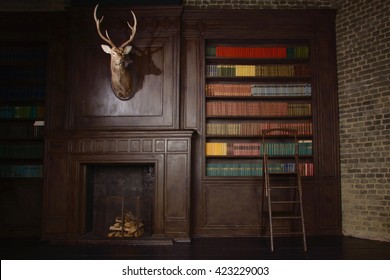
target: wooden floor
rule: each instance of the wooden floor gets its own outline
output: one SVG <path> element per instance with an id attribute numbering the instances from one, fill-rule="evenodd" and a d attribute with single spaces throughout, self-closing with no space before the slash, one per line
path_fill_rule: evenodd
<path id="1" fill-rule="evenodd" d="M 34 239 L 0 239 L 2 260 L 10 259 L 15 260 L 22 259 L 26 260 L 35 259 L 81 260 L 110 259 L 146 259 L 173 260 L 204 259 L 221 259 L 226 260 L 243 259 L 284 260 L 288 259 L 336 260 L 344 259 L 359 260 L 371 260 L 375 259 L 390 260 L 390 242 L 384 242 L 348 237 L 326 237 L 307 237 L 308 251 L 304 254 L 301 240 L 286 238 L 275 240 L 275 251 L 271 253 L 268 239 L 264 238 L 194 238 L 191 243 L 175 243 L 171 245 L 140 245 L 118 244 L 114 245 L 102 244 L 51 244 Z"/>

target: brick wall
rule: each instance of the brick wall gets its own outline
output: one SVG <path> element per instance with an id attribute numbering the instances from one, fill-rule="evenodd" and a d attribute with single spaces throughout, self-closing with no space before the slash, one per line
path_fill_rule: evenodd
<path id="1" fill-rule="evenodd" d="M 331 4 L 335 0 L 182 0 L 183 6 L 188 6 L 202 8 L 237 8 L 241 9 L 250 8 L 250 9 L 255 8 L 271 9 L 276 8 L 292 9 L 309 8 L 326 8 L 331 6 Z M 29 10 L 33 11 L 46 10 L 63 10 L 68 7 L 71 0 L 0 0 L 0 10 L 7 11 Z M 124 2 L 123 0 L 113 1 L 111 3 L 120 2 Z"/>
<path id="2" fill-rule="evenodd" d="M 390 241 L 390 1 L 376 0 L 338 0 L 335 4 L 338 10 L 338 15 L 336 20 L 339 88 L 340 130 L 341 156 L 343 227 L 344 234 L 364 238 Z"/>
<path id="3" fill-rule="evenodd" d="M 313 8 L 329 8 L 334 0 L 183 0 L 182 3 L 186 6 L 195 6 L 199 8 L 226 8 L 249 9 L 257 8 L 266 9 L 290 9 Z"/>

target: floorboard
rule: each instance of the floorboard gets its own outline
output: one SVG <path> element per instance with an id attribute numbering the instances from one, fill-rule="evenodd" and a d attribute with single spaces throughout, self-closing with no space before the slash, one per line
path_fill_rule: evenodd
<path id="1" fill-rule="evenodd" d="M 117 259 L 174 260 L 206 259 L 213 260 L 233 260 L 237 259 L 244 260 L 287 260 L 291 259 L 304 260 L 343 260 L 347 259 L 354 260 L 390 260 L 390 242 L 384 242 L 341 236 L 328 236 L 324 237 L 307 237 L 308 252 L 304 253 L 301 240 L 293 238 L 278 238 L 274 240 L 275 248 L 274 252 L 270 251 L 269 239 L 265 238 L 195 238 L 189 243 L 175 243 L 171 245 L 143 245 L 120 243 L 111 245 L 105 244 L 69 244 L 43 242 L 37 239 L 0 239 L 1 249 L 1 260 L 22 260 L 43 259 L 74 260 Z"/>

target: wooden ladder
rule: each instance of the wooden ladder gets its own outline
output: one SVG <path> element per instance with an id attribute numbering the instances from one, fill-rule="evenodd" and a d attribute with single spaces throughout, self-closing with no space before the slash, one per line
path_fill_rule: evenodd
<path id="1" fill-rule="evenodd" d="M 303 240 L 303 248 L 306 253 L 307 249 L 305 229 L 302 200 L 302 191 L 301 178 L 299 170 L 299 150 L 297 135 L 297 131 L 290 129 L 268 129 L 263 131 L 262 137 L 263 175 L 263 180 L 261 214 L 261 237 L 266 231 L 267 227 L 264 220 L 268 219 L 269 223 L 268 227 L 271 246 L 271 251 L 274 251 L 274 237 L 281 236 L 302 236 Z M 273 153 L 270 155 L 266 140 L 271 139 L 272 135 L 283 135 L 283 137 L 294 139 L 294 154 L 290 156 L 278 156 Z M 274 228 L 274 222 L 277 220 L 288 224 L 283 230 Z M 274 170 L 275 166 L 270 165 L 275 161 L 281 165 Z"/>

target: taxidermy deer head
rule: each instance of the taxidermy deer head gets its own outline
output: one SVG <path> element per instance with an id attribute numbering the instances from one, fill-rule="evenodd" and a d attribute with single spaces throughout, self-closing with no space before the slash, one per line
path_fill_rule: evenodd
<path id="1" fill-rule="evenodd" d="M 103 20 L 104 16 L 100 19 L 98 19 L 96 13 L 97 13 L 98 3 L 94 10 L 94 18 L 96 25 L 97 31 L 99 35 L 103 40 L 110 45 L 101 45 L 103 51 L 111 56 L 110 68 L 111 66 L 111 86 L 115 96 L 122 100 L 126 100 L 131 98 L 134 94 L 133 87 L 133 78 L 131 73 L 127 67 L 126 59 L 126 55 L 131 51 L 132 47 L 130 44 L 134 37 L 136 32 L 137 20 L 135 14 L 131 11 L 134 20 L 134 24 L 135 25 L 131 26 L 128 21 L 127 24 L 131 30 L 131 34 L 128 40 L 123 43 L 119 48 L 113 43 L 108 34 L 107 29 L 105 32 L 105 37 L 100 30 L 100 24 Z"/>

